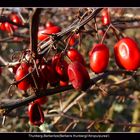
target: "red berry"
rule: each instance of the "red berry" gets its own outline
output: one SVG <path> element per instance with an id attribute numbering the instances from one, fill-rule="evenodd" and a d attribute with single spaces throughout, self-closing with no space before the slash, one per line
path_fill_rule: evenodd
<path id="1" fill-rule="evenodd" d="M 109 25 L 110 23 L 110 17 L 109 13 L 108 8 L 105 8 L 102 12 L 102 24 L 105 25 Z"/>
<path id="2" fill-rule="evenodd" d="M 60 80 L 59 84 L 61 85 L 59 86 L 67 86 L 68 85 L 68 81 L 64 81 Z"/>
<path id="3" fill-rule="evenodd" d="M 69 47 L 70 45 L 71 47 L 75 45 L 76 42 L 79 37 L 79 34 L 74 34 L 73 36 L 68 39 L 69 43 Z"/>
<path id="4" fill-rule="evenodd" d="M 44 75 L 42 71 L 42 66 L 41 68 L 42 64 L 39 68 L 38 66 L 38 74 L 36 70 L 32 72 L 32 77 L 30 77 L 30 79 L 31 87 L 37 89 L 46 89 L 47 87 L 48 82 L 45 75 Z M 34 68 L 30 67 L 30 71 L 34 70 L 32 69 Z M 37 59 L 36 63 L 38 64 L 39 63 Z"/>
<path id="5" fill-rule="evenodd" d="M 60 32 L 61 30 L 61 28 L 57 26 L 53 26 L 46 29 L 47 34 L 51 34 Z"/>
<path id="6" fill-rule="evenodd" d="M 19 68 L 20 64 L 16 64 L 13 68 L 13 72 L 15 75 L 18 68 Z"/>
<path id="7" fill-rule="evenodd" d="M 68 66 L 67 62 L 63 59 L 59 53 L 55 55 L 52 57 L 52 64 L 60 80 L 65 81 L 69 80 L 68 79 L 67 70 Z"/>
<path id="8" fill-rule="evenodd" d="M 5 23 L 1 23 L 0 26 L 0 30 L 10 32 L 14 30 L 13 25 L 9 24 L 11 23 L 6 22 Z"/>
<path id="9" fill-rule="evenodd" d="M 140 50 L 139 52 L 139 57 L 140 55 Z M 139 63 L 139 68 L 140 66 L 140 61 Z"/>
<path id="10" fill-rule="evenodd" d="M 16 14 L 11 14 L 10 17 L 11 20 L 16 23 L 21 24 L 22 24 L 22 21 L 20 17 Z"/>
<path id="11" fill-rule="evenodd" d="M 76 49 L 72 48 L 67 51 L 67 55 L 71 61 L 77 61 L 84 65 L 85 65 L 85 61 L 83 57 Z"/>
<path id="12" fill-rule="evenodd" d="M 55 26 L 52 22 L 48 21 L 46 24 L 46 28 L 49 28 Z"/>
<path id="13" fill-rule="evenodd" d="M 38 76 L 36 71 L 35 70 L 32 74 L 34 78 L 35 79 L 31 78 L 30 81 L 31 85 L 33 88 L 42 89 L 46 89 L 47 88 L 48 80 L 47 82 L 46 77 L 44 77 L 43 73 L 42 75 L 42 70 L 38 69 L 40 70 L 38 70 L 39 74 Z"/>
<path id="14" fill-rule="evenodd" d="M 0 76 L 2 72 L 1 66 L 0 69 Z"/>
<path id="15" fill-rule="evenodd" d="M 140 61 L 140 49 L 138 47 L 137 43 L 132 39 L 128 37 L 124 38 L 122 38 L 119 42 L 118 41 L 114 47 L 114 51 L 116 63 L 118 64 L 118 66 L 125 68 L 127 70 L 135 70 L 139 67 Z"/>
<path id="16" fill-rule="evenodd" d="M 52 58 L 52 65 L 55 67 L 57 63 L 60 59 L 61 57 L 60 53 L 55 54 Z"/>
<path id="17" fill-rule="evenodd" d="M 45 96 L 46 97 L 42 97 L 35 100 L 35 102 L 39 103 L 41 105 L 45 104 L 48 100 L 49 99 Z"/>
<path id="18" fill-rule="evenodd" d="M 32 125 L 36 125 L 39 126 L 44 123 L 44 114 L 40 105 L 38 102 L 33 102 L 29 104 L 28 109 L 29 120 Z"/>
<path id="19" fill-rule="evenodd" d="M 57 33 L 61 31 L 61 28 L 57 26 L 54 26 L 47 28 L 39 31 L 38 34 L 38 39 L 41 41 L 45 39 L 48 40 L 49 39 L 49 35 L 47 34 L 50 34 Z"/>
<path id="20" fill-rule="evenodd" d="M 10 17 L 10 19 L 14 22 L 18 24 L 22 24 L 22 21 L 20 17 L 16 14 L 11 14 Z M 14 29 L 18 29 L 18 26 L 14 26 L 13 24 Z"/>
<path id="21" fill-rule="evenodd" d="M 90 78 L 88 72 L 84 66 L 80 63 L 76 61 L 71 63 L 70 63 L 68 67 L 68 73 L 69 79 L 75 89 L 80 90 L 86 90 L 90 85 Z"/>
<path id="22" fill-rule="evenodd" d="M 46 39 L 47 41 L 49 39 L 49 35 L 48 37 L 46 29 L 42 29 L 44 30 L 40 30 L 38 33 L 38 40 L 42 41 Z"/>
<path id="23" fill-rule="evenodd" d="M 60 79 L 65 81 L 68 80 L 68 74 L 67 73 L 68 65 L 66 61 L 62 59 L 59 59 L 59 60 L 56 64 L 55 68 L 56 72 L 58 75 Z"/>
<path id="24" fill-rule="evenodd" d="M 0 30 L 5 31 L 6 31 L 5 24 L 6 23 L 0 23 Z"/>
<path id="25" fill-rule="evenodd" d="M 18 81 L 20 80 L 29 73 L 28 68 L 29 70 L 29 65 L 26 63 L 22 63 L 17 70 L 16 73 L 15 77 L 16 81 Z M 29 83 L 29 79 L 27 76 L 25 79 L 20 82 L 19 81 L 18 87 L 20 90 L 27 90 L 28 89 L 30 85 Z"/>
<path id="26" fill-rule="evenodd" d="M 40 69 L 41 74 L 45 79 L 46 80 L 50 83 L 52 84 L 57 82 L 58 80 L 57 75 L 51 61 L 47 62 L 49 63 L 43 64 L 41 66 L 41 71 Z"/>
<path id="27" fill-rule="evenodd" d="M 5 31 L 10 32 L 14 30 L 13 26 L 9 23 L 7 22 L 4 23 L 5 29 Z"/>
<path id="28" fill-rule="evenodd" d="M 101 44 L 96 44 L 92 49 L 89 57 L 90 65 L 91 70 L 96 73 L 100 73 L 102 72 L 107 68 L 109 60 L 109 49 L 105 46 L 107 45 Z"/>
<path id="29" fill-rule="evenodd" d="M 73 37 L 72 36 L 69 40 L 68 39 L 69 43 L 70 46 L 74 46 L 75 42 L 75 38 Z"/>

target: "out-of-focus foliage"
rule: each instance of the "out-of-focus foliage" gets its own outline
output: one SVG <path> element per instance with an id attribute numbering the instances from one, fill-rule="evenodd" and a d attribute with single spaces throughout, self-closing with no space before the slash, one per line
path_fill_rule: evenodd
<path id="1" fill-rule="evenodd" d="M 140 78 L 138 77 L 119 84 L 118 82 L 128 77 L 126 76 L 110 76 L 100 81 L 90 89 L 86 95 L 82 98 L 72 107 L 64 114 L 57 114 L 64 106 L 68 106 L 74 101 L 76 97 L 84 93 L 79 91 L 73 90 L 67 91 L 48 97 L 48 101 L 43 105 L 43 109 L 45 116 L 45 123 L 38 127 L 30 125 L 27 113 L 27 105 L 16 109 L 9 113 L 9 114 L 6 118 L 5 124 L 0 126 L 0 132 L 60 132 L 64 131 L 73 132 L 118 132 L 122 131 L 129 132 L 140 132 L 140 127 L 127 127 L 121 124 L 125 123 L 129 123 L 140 124 Z M 62 30 L 72 23 L 77 17 L 79 12 L 83 12 L 86 8 L 82 10 L 83 9 L 77 8 L 44 8 L 40 15 L 40 26 L 44 26 L 46 22 L 51 21 L 62 28 Z M 29 47 L 29 43 L 25 41 L 27 39 L 21 37 L 19 42 L 15 42 L 1 41 L 1 40 L 10 36 L 7 32 L 0 31 L 0 56 L 6 61 L 12 61 L 12 56 L 17 54 L 21 51 Z M 10 90 L 10 94 L 8 94 L 8 90 L 11 82 L 15 76 L 5 67 L 2 71 L 2 75 L 0 77 L 0 100 L 13 100 L 25 97 L 21 96 L 26 93 L 14 87 Z M 101 33 L 96 36 L 95 31 L 92 35 L 83 33 L 81 37 L 81 45 L 80 43 L 75 46 L 81 53 L 88 64 L 89 64 L 88 53 L 91 48 L 93 43 L 99 43 L 102 37 Z M 111 21 L 122 19 L 121 17 L 126 16 L 126 19 L 131 19 L 132 15 L 139 17 L 140 9 L 126 8 L 110 8 Z M 113 47 L 117 41 L 112 31 L 110 29 L 104 42 L 109 48 L 110 52 L 110 60 L 108 70 L 118 69 L 114 59 Z M 140 28 L 131 28 L 126 29 L 118 29 L 121 31 L 127 36 L 131 37 L 136 40 L 139 45 L 140 43 Z M 26 8 L 19 8 L 21 11 L 17 11 L 22 15 L 27 23 L 33 10 Z M 30 35 L 27 29 L 20 27 L 17 32 L 22 34 L 22 32 L 26 33 L 26 37 Z M 100 13 L 97 18 L 97 25 L 99 29 L 102 28 L 106 29 L 107 28 L 102 26 L 100 19 Z M 117 123 L 101 123 L 98 121 L 104 119 L 109 119 L 114 121 Z M 3 14 L 8 15 L 13 9 L 4 8 Z M 89 29 L 93 28 L 94 24 L 94 18 L 89 24 L 89 26 L 85 26 Z M 88 68 L 89 74 L 92 79 L 96 75 Z M 16 40 L 16 36 L 13 36 L 13 38 L 8 40 Z M 140 22 L 132 23 L 140 26 Z M 1 125 L 3 117 L 0 117 L 0 123 Z M 87 120 L 97 120 L 93 123 Z"/>

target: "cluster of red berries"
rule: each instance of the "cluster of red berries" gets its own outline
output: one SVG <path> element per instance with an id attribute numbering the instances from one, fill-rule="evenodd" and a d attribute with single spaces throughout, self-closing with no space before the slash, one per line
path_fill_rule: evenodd
<path id="1" fill-rule="evenodd" d="M 57 33 L 61 31 L 61 27 L 60 27 L 56 25 L 50 21 L 48 21 L 45 26 L 44 28 L 44 26 L 39 30 L 38 35 L 38 40 L 40 41 L 44 41 L 45 39 L 45 41 L 49 40 L 49 35 L 51 35 Z M 78 38 L 79 38 L 79 34 L 74 34 L 73 36 L 68 39 L 69 45 L 70 46 L 74 46 Z"/>
<path id="2" fill-rule="evenodd" d="M 121 68 L 123 68 L 127 70 L 136 70 L 139 68 L 140 62 L 140 49 L 137 44 L 132 38 L 126 37 L 119 40 L 114 47 L 114 54 L 117 65 Z M 89 54 L 90 58 L 90 66 L 93 72 L 94 71 L 95 73 L 99 73 L 104 71 L 107 67 L 109 60 L 109 49 L 105 46 L 107 45 L 102 44 L 98 44 L 94 46 L 93 47 Z M 102 11 L 101 16 L 102 21 L 102 25 L 104 25 L 105 26 L 110 24 L 111 22 L 109 11 L 109 9 L 108 8 L 104 8 Z"/>
<path id="3" fill-rule="evenodd" d="M 42 61 L 38 67 L 38 71 L 39 75 L 38 77 L 36 71 L 32 73 L 32 74 L 34 78 L 33 79 L 31 75 L 28 76 L 29 73 L 32 67 L 32 64 L 26 62 L 22 62 L 18 68 L 14 68 L 15 76 L 15 78 L 18 83 L 17 85 L 20 90 L 27 90 L 29 87 L 36 88 L 35 84 L 36 86 L 37 84 L 37 88 L 42 89 L 46 89 L 48 83 L 52 86 L 56 85 L 59 83 L 60 86 L 64 86 L 68 85 L 69 81 L 70 81 L 75 89 L 80 90 L 86 90 L 89 86 L 90 82 L 90 78 L 88 73 L 85 67 L 85 62 L 82 56 L 76 49 L 72 48 L 71 48 L 66 52 L 66 56 L 70 59 L 71 63 L 69 65 L 68 63 L 64 58 L 61 53 L 59 53 L 53 56 L 48 62 Z M 40 105 L 39 103 L 35 101 L 35 102 L 30 104 L 29 107 L 29 118 L 31 123 L 35 125 L 39 125 L 42 124 L 43 116 Z M 35 114 L 36 113 L 32 110 L 36 109 L 39 113 L 35 116 L 42 116 L 42 117 L 37 117 L 34 119 Z M 35 119 L 38 119 L 38 122 L 37 120 Z M 36 82 L 33 81 L 35 80 Z"/>
<path id="4" fill-rule="evenodd" d="M 42 29 L 40 31 L 39 29 L 38 36 L 38 40 L 42 41 L 45 40 L 47 41 L 49 39 L 49 35 L 54 34 L 52 33 L 57 33 L 61 31 L 61 28 L 60 27 L 56 25 L 51 22 L 47 22 L 46 26 Z"/>
<path id="5" fill-rule="evenodd" d="M 66 52 L 59 53 L 55 54 L 52 58 L 46 61 L 44 59 L 36 61 L 37 70 L 34 70 L 34 64 L 30 63 L 31 62 L 24 61 L 12 68 L 15 75 L 15 79 L 17 82 L 18 89 L 26 91 L 30 87 L 34 89 L 46 89 L 48 85 L 53 86 L 59 85 L 62 86 L 67 86 L 70 82 L 76 90 L 81 90 L 86 91 L 90 86 L 90 77 L 88 72 L 86 68 L 86 63 L 83 57 L 78 50 L 73 47 L 75 43 L 79 36 L 78 34 L 74 34 L 69 40 L 69 47 Z M 128 70 L 133 70 L 133 71 L 138 69 L 140 65 L 140 50 L 136 42 L 132 39 L 127 37 L 128 38 L 123 38 L 115 44 L 114 49 L 114 54 L 117 65 L 121 68 Z M 107 68 L 109 63 L 109 48 L 104 44 L 101 43 L 94 45 L 89 53 L 89 61 L 91 70 L 95 73 L 100 73 L 104 72 Z M 44 121 L 44 115 L 41 106 L 43 104 L 47 101 L 47 97 L 42 97 L 44 98 L 40 98 L 29 104 L 28 109 L 28 113 L 31 124 L 40 126 Z M 43 30 L 39 30 L 38 35 L 38 40 L 42 41 L 49 39 L 49 35 L 60 32 L 61 28 L 50 22 L 48 22 Z M 104 21 L 103 20 L 104 25 L 108 25 L 110 23 L 110 19 L 104 19 L 108 16 L 108 12 L 104 11 L 103 17 Z"/>
<path id="6" fill-rule="evenodd" d="M 10 22 L 2 22 L 4 23 L 0 23 L 0 30 L 10 32 L 18 29 L 18 27 L 9 23 Z M 8 16 L 11 21 L 18 24 L 22 24 L 22 20 L 21 19 L 16 13 L 13 13 Z"/>
<path id="7" fill-rule="evenodd" d="M 69 48 L 67 51 L 66 55 L 70 60 L 71 62 L 69 63 L 65 60 L 63 56 L 59 53 L 53 56 L 52 59 L 47 62 L 47 63 L 43 61 L 38 69 L 40 77 L 35 76 L 39 88 L 46 88 L 46 87 L 49 82 L 51 86 L 55 85 L 59 82 L 60 86 L 64 86 L 68 85 L 69 81 L 70 81 L 73 86 L 76 90 L 86 90 L 90 85 L 90 78 L 87 70 L 85 66 L 86 63 L 83 57 L 77 50 L 73 48 Z M 140 65 L 140 51 L 135 41 L 130 38 L 122 38 L 114 47 L 114 53 L 116 62 L 119 67 L 128 70 L 136 70 Z M 108 65 L 109 61 L 109 48 L 104 44 L 97 44 L 95 45 L 94 45 L 89 53 L 89 57 L 90 67 L 92 71 L 96 73 L 100 73 L 105 71 Z M 16 80 L 18 81 L 23 78 L 23 77 L 29 73 L 29 69 L 31 65 L 25 62 L 19 66 L 19 67 L 16 72 Z M 31 77 L 27 77 L 19 83 L 18 84 L 18 88 L 22 90 L 27 90 L 30 86 L 35 87 L 35 86 Z M 32 112 L 29 117 L 31 122 L 36 125 L 36 123 L 33 123 L 34 117 L 31 115 L 35 113 L 31 109 L 33 108 L 37 108 L 40 116 L 43 116 L 40 107 L 39 103 L 36 102 L 31 104 L 29 108 L 29 112 Z M 38 120 L 39 118 L 38 125 L 42 124 L 42 117 L 38 118 L 37 116 Z M 31 107 L 32 105 L 36 107 Z"/>
<path id="8" fill-rule="evenodd" d="M 114 54 L 116 62 L 117 65 L 121 68 L 128 70 L 133 70 L 133 71 L 138 69 L 140 65 L 140 50 L 136 42 L 132 39 L 128 37 L 120 39 L 115 45 L 114 48 Z M 93 47 L 89 54 L 90 60 L 90 66 L 93 72 L 94 71 L 96 73 L 104 72 L 107 67 L 109 62 L 109 50 L 106 45 L 102 44 L 98 44 L 94 46 Z"/>
<path id="9" fill-rule="evenodd" d="M 32 74 L 37 82 L 38 86 L 36 86 L 40 89 L 45 89 L 48 83 L 50 83 L 51 86 L 55 85 L 58 83 L 61 85 L 59 86 L 68 85 L 69 80 L 70 81 L 75 89 L 82 90 L 86 89 L 85 82 L 86 78 L 89 82 L 89 78 L 90 79 L 87 71 L 85 67 L 85 61 L 83 57 L 77 50 L 73 48 L 69 48 L 66 53 L 66 56 L 70 59 L 71 63 L 68 64 L 64 57 L 65 56 L 60 53 L 58 53 L 51 58 L 51 59 L 46 62 L 44 60 L 40 62 L 40 66 L 39 64 L 38 69 L 39 76 L 38 77 L 36 71 L 32 73 Z M 30 86 L 34 88 L 36 88 L 35 84 L 31 75 L 29 77 L 28 75 L 32 68 L 32 64 L 31 64 L 27 62 L 22 62 L 21 64 L 15 67 L 14 66 L 15 78 L 17 82 L 20 82 L 17 85 L 20 90 L 27 90 Z M 81 80 L 81 81 L 79 80 L 80 78 Z M 86 83 L 87 85 L 87 80 Z"/>

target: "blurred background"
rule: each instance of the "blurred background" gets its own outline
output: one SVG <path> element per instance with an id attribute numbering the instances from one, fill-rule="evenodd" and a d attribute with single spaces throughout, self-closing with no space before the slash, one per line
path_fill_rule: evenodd
<path id="1" fill-rule="evenodd" d="M 27 112 L 28 105 L 17 108 L 10 112 L 6 117 L 5 124 L 2 126 L 3 116 L 0 117 L 0 132 L 140 132 L 140 77 L 131 78 L 131 76 L 125 75 L 111 75 L 106 78 L 99 81 L 88 90 L 86 94 L 82 91 L 70 90 L 50 96 L 44 105 L 42 105 L 45 117 L 45 122 L 40 127 L 34 126 L 30 124 Z M 0 31 L 0 64 L 14 61 L 20 56 L 20 52 L 28 48 L 29 46 L 29 28 L 25 27 L 18 27 L 13 33 L 1 30 Z M 109 8 L 109 12 L 112 24 L 126 36 L 133 38 L 140 45 L 140 8 Z M 89 69 L 89 61 L 88 54 L 94 44 L 99 43 L 108 27 L 103 25 L 101 19 L 102 16 L 100 11 L 96 18 L 97 33 L 94 31 L 95 27 L 95 19 L 93 19 L 84 27 L 87 30 L 93 29 L 93 32 L 89 33 L 80 32 L 80 38 L 74 46 L 83 56 L 87 64 L 87 68 L 91 78 L 98 76 Z M 62 28 L 63 31 L 80 16 L 90 10 L 90 8 L 43 8 L 40 15 L 39 27 L 40 29 L 44 27 L 49 20 Z M 16 101 L 16 99 L 24 99 L 26 93 L 20 90 L 15 86 L 12 87 L 8 93 L 10 85 L 14 80 L 15 74 L 6 67 L 2 67 L 2 72 L 0 78 L 0 98 L 1 102 L 8 101 Z M 25 25 L 29 23 L 33 8 L 8 8 L 1 8 L 0 11 L 1 16 L 7 16 L 12 13 L 16 13 L 21 18 Z M 113 47 L 117 41 L 115 36 L 111 29 L 109 30 L 105 39 L 104 42 L 110 50 L 110 61 L 107 70 L 114 70 L 118 69 L 114 58 Z M 62 110 L 65 110 L 65 113 L 57 113 Z M 136 72 L 139 73 L 139 68 Z"/>

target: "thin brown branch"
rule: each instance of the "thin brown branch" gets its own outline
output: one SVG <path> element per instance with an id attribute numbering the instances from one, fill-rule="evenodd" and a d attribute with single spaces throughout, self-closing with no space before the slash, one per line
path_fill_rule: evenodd
<path id="1" fill-rule="evenodd" d="M 97 8 L 96 10 L 92 11 L 92 13 L 83 20 L 81 21 L 82 22 L 76 21 L 76 23 L 71 25 L 65 29 L 58 33 L 53 35 L 53 37 L 49 39 L 50 40 L 45 43 L 40 47 L 41 49 L 42 50 L 38 53 L 39 55 L 43 55 L 48 51 L 48 47 L 50 48 L 52 46 L 57 42 L 63 37 L 66 35 L 70 34 L 71 32 L 75 32 L 75 33 L 77 32 L 85 25 L 90 21 L 97 16 L 97 14 L 104 8 Z"/>
<path id="2" fill-rule="evenodd" d="M 33 56 L 34 54 L 36 58 L 37 55 L 37 50 L 38 38 L 37 34 L 38 36 L 38 32 L 39 20 L 39 16 L 41 12 L 41 8 L 36 8 L 33 13 L 31 17 L 30 26 L 30 43 L 31 51 L 33 54 Z"/>
<path id="3" fill-rule="evenodd" d="M 37 91 L 37 94 L 33 95 L 30 96 L 24 99 L 19 99 L 15 102 L 2 103 L 0 104 L 0 108 L 2 113 L 0 114 L 4 115 L 16 108 L 27 104 L 41 97 L 46 96 L 51 96 L 55 94 L 57 94 L 61 92 L 73 89 L 72 85 L 69 85 L 65 87 L 57 87 L 53 89 L 50 89 Z M 105 73 L 103 73 L 92 79 L 91 80 L 90 82 L 91 86 L 97 82 L 102 79 L 104 79 L 110 75 L 117 75 L 126 74 L 131 75 L 134 73 L 131 71 L 117 70 L 115 71 L 109 71 Z M 71 105 L 72 107 L 75 103 L 74 101 L 73 104 Z M 88 92 L 84 92 L 85 95 Z"/>

